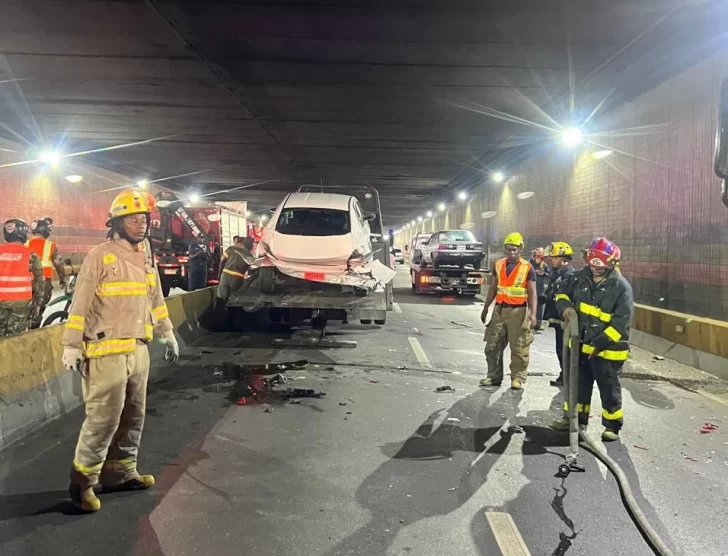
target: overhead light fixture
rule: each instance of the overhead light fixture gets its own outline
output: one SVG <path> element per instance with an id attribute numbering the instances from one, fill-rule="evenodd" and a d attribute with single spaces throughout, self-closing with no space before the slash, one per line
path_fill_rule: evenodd
<path id="1" fill-rule="evenodd" d="M 499 172 L 494 172 L 491 177 L 492 181 L 496 183 L 500 183 L 501 182 L 505 179 L 505 175 L 502 172 L 498 171 Z"/>
<path id="2" fill-rule="evenodd" d="M 603 159 L 613 154 L 613 151 L 608 149 L 603 149 L 605 150 L 600 150 L 592 153 L 592 158 L 597 159 Z"/>
<path id="3" fill-rule="evenodd" d="M 527 192 L 522 192 L 517 194 L 517 198 L 521 200 L 525 200 L 530 198 L 534 196 L 536 194 L 532 191 L 525 191 Z"/>
<path id="4" fill-rule="evenodd" d="M 497 213 L 496 211 L 486 211 L 481 214 L 481 217 L 484 219 L 489 219 L 494 217 L 498 214 Z"/>
<path id="5" fill-rule="evenodd" d="M 428 210 L 426 214 L 427 218 L 432 218 L 433 216 L 433 212 Z"/>
<path id="6" fill-rule="evenodd" d="M 445 211 L 447 207 L 446 204 L 441 202 L 442 203 L 439 203 L 437 207 L 438 211 L 443 212 Z"/>
<path id="7" fill-rule="evenodd" d="M 199 202 L 200 200 L 200 195 L 197 193 L 192 193 L 189 197 L 189 201 L 194 204 Z"/>
<path id="8" fill-rule="evenodd" d="M 423 221 L 423 217 L 422 216 L 418 216 L 417 219 L 418 222 L 422 222 Z"/>
<path id="9" fill-rule="evenodd" d="M 575 127 L 570 128 L 566 129 L 562 132 L 561 137 L 562 141 L 566 147 L 570 148 L 574 148 L 581 144 L 583 139 L 583 134 L 580 129 Z"/>
<path id="10" fill-rule="evenodd" d="M 466 192 L 463 191 L 458 194 L 458 199 L 462 200 L 462 201 L 466 200 L 468 196 Z"/>
<path id="11" fill-rule="evenodd" d="M 83 177 L 79 175 L 70 175 L 65 177 L 65 179 L 69 182 L 74 184 L 79 183 L 83 181 Z"/>
<path id="12" fill-rule="evenodd" d="M 262 214 L 260 218 L 261 223 L 262 222 L 265 222 L 268 218 L 269 217 L 265 214 Z"/>
<path id="13" fill-rule="evenodd" d="M 417 221 L 413 220 L 411 221 L 411 225 L 415 226 L 414 225 L 417 223 L 415 222 Z"/>
<path id="14" fill-rule="evenodd" d="M 60 153 L 52 150 L 47 150 L 40 153 L 39 158 L 41 161 L 52 166 L 56 166 L 59 162 L 61 158 Z"/>

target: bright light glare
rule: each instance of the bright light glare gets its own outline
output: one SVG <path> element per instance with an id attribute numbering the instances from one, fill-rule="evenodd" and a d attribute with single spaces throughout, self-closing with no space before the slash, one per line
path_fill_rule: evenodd
<path id="1" fill-rule="evenodd" d="M 613 151 L 608 149 L 604 150 L 597 151 L 591 154 L 594 159 L 603 159 L 613 154 Z"/>
<path id="2" fill-rule="evenodd" d="M 190 203 L 198 203 L 200 200 L 200 195 L 196 193 L 194 193 L 189 196 Z"/>
<path id="3" fill-rule="evenodd" d="M 422 222 L 423 221 L 423 217 L 422 216 L 418 216 L 417 219 L 418 222 Z"/>
<path id="4" fill-rule="evenodd" d="M 61 156 L 58 152 L 50 150 L 46 151 L 43 151 L 38 158 L 43 162 L 53 166 L 57 165 L 59 163 Z"/>
<path id="5" fill-rule="evenodd" d="M 571 148 L 578 146 L 582 142 L 583 138 L 583 134 L 581 130 L 577 128 L 573 127 L 567 129 L 562 132 L 562 141 L 566 147 Z"/>
<path id="6" fill-rule="evenodd" d="M 458 199 L 462 200 L 466 200 L 467 198 L 467 193 L 465 192 L 460 192 L 458 195 Z"/>
<path id="7" fill-rule="evenodd" d="M 268 216 L 264 214 L 262 216 L 261 214 L 260 220 L 261 222 L 265 222 L 268 218 Z"/>
<path id="8" fill-rule="evenodd" d="M 250 217 L 251 214 L 249 210 L 246 210 L 245 212 L 245 216 L 248 217 Z"/>
<path id="9" fill-rule="evenodd" d="M 446 210 L 446 208 L 447 208 L 445 203 L 439 203 L 437 209 L 438 207 L 438 211 L 442 212 Z"/>
<path id="10" fill-rule="evenodd" d="M 413 220 L 411 221 L 411 225 L 415 226 L 414 225 L 417 223 L 415 222 L 417 221 Z"/>
<path id="11" fill-rule="evenodd" d="M 137 182 L 137 186 L 141 189 L 146 189 L 147 185 L 148 187 L 148 182 L 146 179 L 142 179 Z"/>
<path id="12" fill-rule="evenodd" d="M 499 183 L 503 181 L 505 179 L 505 175 L 501 172 L 494 172 L 492 175 L 492 179 L 495 183 Z"/>
<path id="13" fill-rule="evenodd" d="M 433 214 L 433 212 L 428 210 L 426 214 L 427 218 L 432 218 Z"/>
<path id="14" fill-rule="evenodd" d="M 69 182 L 74 184 L 79 183 L 83 180 L 83 177 L 79 175 L 70 175 L 65 177 L 65 179 Z"/>

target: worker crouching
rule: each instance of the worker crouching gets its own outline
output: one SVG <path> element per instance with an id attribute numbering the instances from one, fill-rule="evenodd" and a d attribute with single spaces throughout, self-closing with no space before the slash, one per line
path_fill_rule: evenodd
<path id="1" fill-rule="evenodd" d="M 507 256 L 497 261 L 492 270 L 493 275 L 480 320 L 485 323 L 490 305 L 495 301 L 496 305 L 490 320 L 486 326 L 484 339 L 486 343 L 485 353 L 488 370 L 488 376 L 480 381 L 480 386 L 499 386 L 503 379 L 503 352 L 507 343 L 511 350 L 511 389 L 521 390 L 526 380 L 530 354 L 530 347 L 533 342 L 533 330 L 537 322 L 537 299 L 535 271 L 530 263 L 520 256 L 524 246 L 523 237 L 518 233 L 512 233 L 505 237 L 505 250 Z"/>
<path id="2" fill-rule="evenodd" d="M 77 279 L 76 288 L 62 340 L 64 367 L 81 373 L 86 416 L 80 432 L 71 473 L 70 496 L 77 507 L 86 512 L 98 511 L 102 505 L 93 490 L 97 484 L 108 490 L 129 490 L 146 489 L 155 484 L 152 475 L 141 475 L 137 469 L 137 458 L 145 416 L 147 383 L 150 364 L 147 346 L 155 332 L 165 338 L 167 345 L 166 360 L 175 361 L 180 353 L 163 296 L 157 269 L 146 237 L 149 229 L 150 201 L 144 193 L 129 190 L 120 193 L 112 203 L 107 224 L 110 229 L 107 242 L 93 249 L 86 257 Z"/>
<path id="3" fill-rule="evenodd" d="M 630 284 L 614 267 L 620 255 L 619 248 L 606 238 L 598 238 L 589 245 L 586 257 L 588 265 L 583 269 L 576 271 L 558 285 L 555 297 L 556 304 L 566 323 L 578 318 L 580 345 L 569 348 L 580 350 L 577 411 L 580 426 L 588 425 L 591 398 L 594 382 L 598 385 L 602 406 L 602 423 L 605 428 L 601 438 L 605 441 L 616 441 L 623 424 L 622 397 L 620 378 L 623 366 L 629 355 L 629 335 L 633 312 L 633 293 Z M 568 421 L 565 416 L 560 420 L 555 421 L 550 425 L 557 430 L 568 430 Z M 568 402 L 564 403 L 564 410 L 568 411 Z"/>

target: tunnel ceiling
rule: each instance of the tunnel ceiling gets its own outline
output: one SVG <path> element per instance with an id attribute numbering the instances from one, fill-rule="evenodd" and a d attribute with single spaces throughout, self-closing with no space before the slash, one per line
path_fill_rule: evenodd
<path id="1" fill-rule="evenodd" d="M 248 199 L 255 210 L 275 205 L 283 194 L 302 184 L 372 185 L 380 190 L 386 222 L 393 225 L 487 179 L 488 171 L 510 167 L 541 143 L 553 140 L 551 132 L 482 114 L 482 107 L 551 126 L 543 111 L 561 123 L 583 120 L 609 92 L 608 103 L 628 99 L 725 44 L 719 22 L 726 21 L 725 3 L 692 2 L 687 7 L 665 0 L 603 1 L 509 0 L 408 0 L 208 2 L 64 1 L 15 0 L 4 2 L 0 19 L 0 82 L 0 86 L 2 133 L 9 139 L 34 145 L 59 144 L 65 153 L 162 138 L 154 142 L 87 155 L 95 164 L 150 180 L 195 173 L 163 182 L 177 191 L 209 193 L 258 184 L 210 197 L 216 200 Z M 571 110 L 570 82 L 575 85 L 575 101 Z"/>

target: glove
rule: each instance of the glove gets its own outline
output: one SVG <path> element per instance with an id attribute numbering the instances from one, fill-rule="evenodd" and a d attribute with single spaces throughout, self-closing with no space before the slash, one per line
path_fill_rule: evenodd
<path id="1" fill-rule="evenodd" d="M 163 338 L 166 340 L 166 345 L 165 360 L 171 363 L 175 363 L 179 357 L 179 345 L 174 334 L 174 331 L 169 331 L 164 334 Z"/>
<path id="2" fill-rule="evenodd" d="M 80 348 L 64 346 L 62 357 L 62 362 L 65 369 L 79 373 L 82 377 L 86 378 L 87 374 L 85 368 L 82 352 Z"/>

